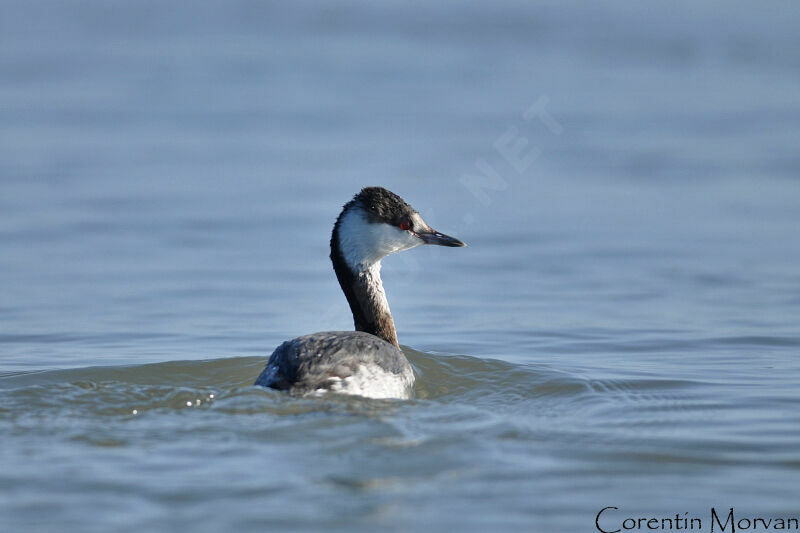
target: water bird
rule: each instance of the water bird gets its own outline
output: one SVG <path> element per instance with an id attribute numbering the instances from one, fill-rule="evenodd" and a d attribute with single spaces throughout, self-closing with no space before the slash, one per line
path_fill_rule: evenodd
<path id="1" fill-rule="evenodd" d="M 415 377 L 410 363 L 399 347 L 396 331 L 380 276 L 381 260 L 390 254 L 410 249 L 423 244 L 456 247 L 467 246 L 462 241 L 432 229 L 412 207 L 396 194 L 382 187 L 366 187 L 345 204 L 334 225 L 330 242 L 330 256 L 336 276 L 348 302 L 353 316 L 355 331 L 335 331 L 314 333 L 286 341 L 273 352 L 254 385 L 287 391 L 293 395 L 334 392 L 376 398 L 409 398 L 412 394 Z"/>

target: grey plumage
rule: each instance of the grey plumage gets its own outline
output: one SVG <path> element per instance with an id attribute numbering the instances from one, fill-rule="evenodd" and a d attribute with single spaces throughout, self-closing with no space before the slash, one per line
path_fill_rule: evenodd
<path id="1" fill-rule="evenodd" d="M 411 372 L 410 364 L 403 353 L 393 345 L 371 334 L 357 331 L 334 331 L 316 333 L 295 338 L 283 343 L 274 351 L 255 384 L 280 390 L 285 390 L 294 395 L 302 395 L 313 391 L 329 389 L 337 378 L 342 379 L 354 374 L 359 365 L 376 365 L 384 371 L 399 376 Z"/>

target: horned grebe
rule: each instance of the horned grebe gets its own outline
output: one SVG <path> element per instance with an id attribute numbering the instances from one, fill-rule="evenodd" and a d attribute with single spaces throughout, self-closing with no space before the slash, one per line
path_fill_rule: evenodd
<path id="1" fill-rule="evenodd" d="M 397 195 L 381 187 L 366 187 L 346 204 L 335 222 L 330 243 L 333 267 L 352 312 L 356 331 L 321 332 L 295 338 L 285 342 L 274 351 L 255 384 L 289 392 L 294 395 L 313 393 L 336 392 L 376 398 L 410 398 L 415 378 L 410 363 L 399 348 L 396 332 L 380 276 L 381 260 L 388 255 L 424 244 L 458 247 L 466 246 L 462 241 L 433 230 L 410 205 Z"/>

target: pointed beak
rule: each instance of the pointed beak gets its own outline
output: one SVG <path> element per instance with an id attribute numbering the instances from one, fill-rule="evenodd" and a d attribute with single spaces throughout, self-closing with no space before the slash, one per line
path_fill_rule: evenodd
<path id="1" fill-rule="evenodd" d="M 441 233 L 436 231 L 431 228 L 426 228 L 428 229 L 419 232 L 415 232 L 415 235 L 422 240 L 424 244 L 429 244 L 450 247 L 466 247 L 465 243 L 458 239 Z"/>

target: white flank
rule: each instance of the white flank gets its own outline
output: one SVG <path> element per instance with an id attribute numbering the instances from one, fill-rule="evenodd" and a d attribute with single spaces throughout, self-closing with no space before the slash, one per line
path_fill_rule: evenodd
<path id="1" fill-rule="evenodd" d="M 376 365 L 361 365 L 354 374 L 343 378 L 334 377 L 328 380 L 330 384 L 329 389 L 319 389 L 313 393 L 319 395 L 329 391 L 343 394 L 356 395 L 376 399 L 410 399 L 415 378 L 413 373 L 410 369 L 402 374 L 389 373 Z"/>

